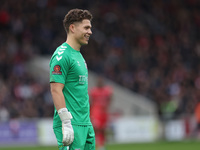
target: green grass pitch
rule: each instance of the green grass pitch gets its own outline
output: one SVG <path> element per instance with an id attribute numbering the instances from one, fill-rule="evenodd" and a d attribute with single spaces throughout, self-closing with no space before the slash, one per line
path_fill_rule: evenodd
<path id="1" fill-rule="evenodd" d="M 146 143 L 140 143 L 134 144 L 136 143 L 130 144 L 116 144 L 108 145 L 106 146 L 106 150 L 199 150 L 200 148 L 200 141 L 186 141 L 182 142 L 164 142 Z M 55 146 L 49 147 L 43 147 L 39 146 L 37 147 L 0 147 L 0 150 L 35 150 L 57 150 L 59 149 Z"/>

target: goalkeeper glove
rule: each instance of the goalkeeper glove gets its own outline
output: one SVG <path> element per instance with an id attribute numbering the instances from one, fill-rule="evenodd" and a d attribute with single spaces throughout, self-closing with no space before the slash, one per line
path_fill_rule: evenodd
<path id="1" fill-rule="evenodd" d="M 68 112 L 67 108 L 62 108 L 58 110 L 58 113 L 62 122 L 62 127 L 63 141 L 62 141 L 64 146 L 68 146 L 69 145 L 73 142 L 74 138 L 74 133 L 71 123 L 72 116 L 70 112 Z"/>

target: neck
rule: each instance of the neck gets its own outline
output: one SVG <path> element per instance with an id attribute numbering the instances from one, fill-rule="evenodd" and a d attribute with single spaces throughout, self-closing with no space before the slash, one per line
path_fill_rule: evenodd
<path id="1" fill-rule="evenodd" d="M 77 43 L 75 39 L 71 37 L 67 37 L 66 43 L 70 45 L 74 50 L 79 51 L 80 51 L 81 45 Z"/>

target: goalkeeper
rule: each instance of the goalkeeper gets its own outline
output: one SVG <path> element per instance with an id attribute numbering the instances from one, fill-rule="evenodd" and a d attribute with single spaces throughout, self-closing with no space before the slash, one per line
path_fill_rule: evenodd
<path id="1" fill-rule="evenodd" d="M 54 112 L 53 125 L 54 132 L 57 139 L 58 146 L 59 150 L 95 150 L 95 136 L 93 127 L 91 123 L 89 115 L 90 109 L 89 103 L 88 88 L 88 72 L 86 63 L 80 51 L 81 45 L 87 45 L 91 34 L 91 23 L 92 17 L 91 13 L 87 10 L 73 9 L 68 12 L 64 18 L 63 23 L 65 29 L 67 33 L 67 40 L 63 44 L 58 47 L 52 56 L 50 63 L 50 84 L 51 92 L 55 108 Z"/>

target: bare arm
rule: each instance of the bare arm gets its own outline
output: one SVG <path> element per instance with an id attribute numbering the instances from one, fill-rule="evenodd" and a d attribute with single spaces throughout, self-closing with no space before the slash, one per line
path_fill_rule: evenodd
<path id="1" fill-rule="evenodd" d="M 64 84 L 60 83 L 57 83 L 53 82 L 51 83 L 50 84 L 51 92 L 53 100 L 55 107 L 58 112 L 58 114 L 62 122 L 62 126 L 63 140 L 63 145 L 69 145 L 73 142 L 74 138 L 74 132 L 71 123 L 72 116 L 70 112 L 69 113 L 66 107 L 65 100 L 63 93 Z"/>
<path id="2" fill-rule="evenodd" d="M 51 83 L 50 84 L 51 93 L 53 100 L 53 102 L 57 111 L 62 108 L 66 108 L 65 99 L 63 93 L 64 84 L 60 83 L 57 83 L 53 82 Z"/>

